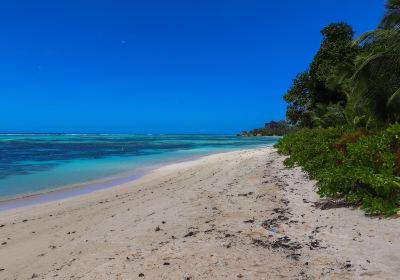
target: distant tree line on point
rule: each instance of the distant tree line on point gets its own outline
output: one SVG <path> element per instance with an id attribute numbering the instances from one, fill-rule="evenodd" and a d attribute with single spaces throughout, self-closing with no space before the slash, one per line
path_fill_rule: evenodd
<path id="1" fill-rule="evenodd" d="M 281 136 L 286 134 L 294 130 L 294 126 L 289 124 L 286 120 L 274 121 L 272 119 L 272 121 L 265 123 L 264 127 L 260 128 L 256 128 L 249 131 L 244 131 L 240 134 L 238 135 L 243 136 Z"/>

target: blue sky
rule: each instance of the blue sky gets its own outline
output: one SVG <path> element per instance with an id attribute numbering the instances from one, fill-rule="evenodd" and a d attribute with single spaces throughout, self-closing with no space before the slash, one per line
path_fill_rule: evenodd
<path id="1" fill-rule="evenodd" d="M 326 24 L 342 20 L 351 24 L 357 33 L 374 28 L 382 14 L 384 0 L 289 0 L 285 1 L 249 0 L 200 0 L 92 1 L 24 1 L 2 1 L 0 15 L 0 132 L 73 132 L 144 133 L 232 133 L 260 126 L 267 120 L 284 118 L 285 106 L 282 97 L 296 73 L 306 68 L 319 46 L 321 37 L 319 31 Z"/>

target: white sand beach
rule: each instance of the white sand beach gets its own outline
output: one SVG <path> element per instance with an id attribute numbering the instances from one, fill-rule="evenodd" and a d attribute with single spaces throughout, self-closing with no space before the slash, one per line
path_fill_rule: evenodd
<path id="1" fill-rule="evenodd" d="M 314 185 L 299 168 L 287 169 L 282 164 L 283 158 L 271 147 L 228 152 L 207 156 L 197 160 L 164 166 L 137 180 L 114 187 L 67 199 L 0 212 L 0 279 L 233 279 L 398 279 L 400 272 L 400 220 L 396 218 L 389 219 L 365 216 L 362 210 L 344 207 L 323 210 L 315 202 L 322 202 L 314 190 Z"/>

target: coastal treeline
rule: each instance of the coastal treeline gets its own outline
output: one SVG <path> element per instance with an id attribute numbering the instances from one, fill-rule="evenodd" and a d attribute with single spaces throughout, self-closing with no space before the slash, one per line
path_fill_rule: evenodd
<path id="1" fill-rule="evenodd" d="M 272 119 L 272 121 L 265 123 L 264 127 L 260 128 L 256 128 L 252 130 L 248 131 L 244 131 L 238 136 L 281 136 L 293 131 L 294 127 L 294 126 L 290 125 L 286 120 L 274 121 Z"/>
<path id="2" fill-rule="evenodd" d="M 351 26 L 343 22 L 329 24 L 321 30 L 323 38 L 319 49 L 307 69 L 297 74 L 292 85 L 284 95 L 287 106 L 286 116 L 289 124 L 298 129 L 282 138 L 276 146 L 281 153 L 290 156 L 284 163 L 289 166 L 300 165 L 312 178 L 317 180 L 318 193 L 322 196 L 345 200 L 363 208 L 370 214 L 379 214 L 392 215 L 399 211 L 400 201 L 400 120 L 400 0 L 388 0 L 385 5 L 385 13 L 375 29 L 354 37 L 354 32 Z"/>

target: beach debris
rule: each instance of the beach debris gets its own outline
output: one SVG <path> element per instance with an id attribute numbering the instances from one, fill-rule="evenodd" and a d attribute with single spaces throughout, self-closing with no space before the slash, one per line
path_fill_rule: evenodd
<path id="1" fill-rule="evenodd" d="M 171 264 L 168 262 L 165 262 L 162 264 L 167 266 Z"/>
<path id="2" fill-rule="evenodd" d="M 278 231 L 275 229 L 278 228 L 280 224 L 284 222 L 289 220 L 289 219 L 288 215 L 292 215 L 291 214 L 288 208 L 274 208 L 272 211 L 277 214 L 278 214 L 278 216 L 270 219 L 265 220 L 261 225 L 264 228 L 270 231 L 274 232 Z"/>
<path id="3" fill-rule="evenodd" d="M 299 260 L 301 256 L 301 254 L 297 253 L 292 253 L 286 256 L 286 257 L 294 260 L 299 261 Z"/>
<path id="4" fill-rule="evenodd" d="M 256 201 L 258 199 L 266 196 L 266 194 L 261 194 L 256 196 Z"/>
<path id="5" fill-rule="evenodd" d="M 348 260 L 343 264 L 342 269 L 350 270 L 353 266 L 351 263 L 352 262 Z"/>
<path id="6" fill-rule="evenodd" d="M 31 277 L 32 279 L 40 277 L 39 276 L 39 275 L 35 273 L 33 273 Z"/>
<path id="7" fill-rule="evenodd" d="M 253 194 L 253 192 L 250 192 L 246 193 L 238 194 L 238 196 L 244 196 L 245 197 Z"/>
<path id="8" fill-rule="evenodd" d="M 343 200 L 338 200 L 326 199 L 324 200 L 318 201 L 313 203 L 313 207 L 318 208 L 322 210 L 325 210 L 339 208 L 351 207 L 352 205 L 349 203 Z"/>
<path id="9" fill-rule="evenodd" d="M 5 224 L 1 224 L 0 227 L 0 228 L 5 227 Z"/>
<path id="10" fill-rule="evenodd" d="M 303 247 L 299 242 L 293 241 L 287 236 L 282 236 L 284 237 L 280 237 L 273 241 L 257 239 L 253 239 L 253 244 L 257 246 L 260 246 L 265 248 L 274 249 L 280 249 L 289 252 L 288 258 L 291 258 L 295 260 L 299 260 L 301 254 L 298 253 L 298 250 L 302 249 Z"/>
<path id="11" fill-rule="evenodd" d="M 244 223 L 254 223 L 255 221 L 255 219 L 254 218 L 244 221 Z"/>
<path id="12" fill-rule="evenodd" d="M 189 232 L 185 235 L 183 236 L 184 238 L 189 237 L 195 236 L 198 232 L 199 231 L 191 231 Z"/>
<path id="13" fill-rule="evenodd" d="M 309 248 L 310 250 L 319 249 L 325 249 L 328 247 L 324 247 L 320 246 L 320 240 L 314 240 L 312 241 L 307 244 L 306 244 Z"/>
<path id="14" fill-rule="evenodd" d="M 144 274 L 143 273 L 139 273 L 138 276 L 140 277 L 144 277 Z"/>
<path id="15" fill-rule="evenodd" d="M 161 229 L 158 225 L 155 229 L 156 232 L 160 231 Z"/>

